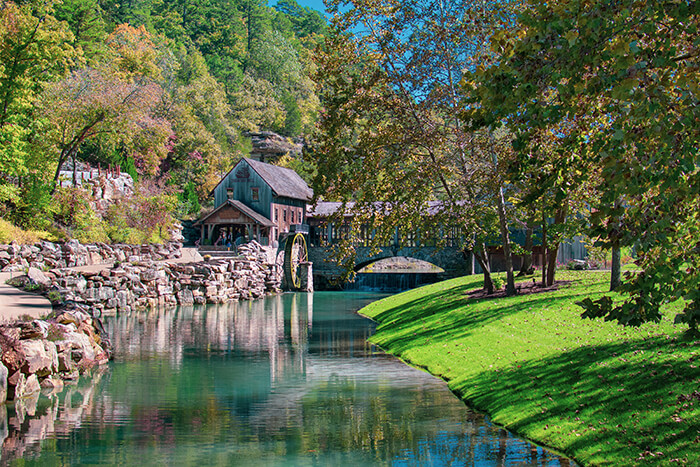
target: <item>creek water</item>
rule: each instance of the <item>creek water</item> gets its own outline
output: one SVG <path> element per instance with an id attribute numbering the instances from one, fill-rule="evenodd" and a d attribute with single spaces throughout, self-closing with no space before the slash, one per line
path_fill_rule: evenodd
<path id="1" fill-rule="evenodd" d="M 36 401 L 8 406 L 7 413 L 0 413 L 0 433 L 4 434 L 1 464 L 42 465 L 90 464 L 113 465 L 475 465 L 570 465 L 569 461 L 519 439 L 491 424 L 485 416 L 469 410 L 441 381 L 382 352 L 367 342 L 375 324 L 354 312 L 382 295 L 358 292 L 318 292 L 314 294 L 285 294 L 256 301 L 129 314 L 104 319 L 118 358 L 107 368 L 51 397 L 43 395 Z"/>

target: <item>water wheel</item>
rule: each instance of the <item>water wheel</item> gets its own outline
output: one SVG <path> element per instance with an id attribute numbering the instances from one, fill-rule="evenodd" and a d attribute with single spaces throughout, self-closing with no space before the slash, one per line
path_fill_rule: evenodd
<path id="1" fill-rule="evenodd" d="M 306 242 L 303 234 L 298 233 L 288 236 L 285 242 L 284 259 L 284 266 L 283 268 L 285 281 L 291 289 L 299 289 L 301 286 L 301 279 L 299 273 L 299 268 L 300 264 L 306 262 L 308 258 L 308 252 Z"/>

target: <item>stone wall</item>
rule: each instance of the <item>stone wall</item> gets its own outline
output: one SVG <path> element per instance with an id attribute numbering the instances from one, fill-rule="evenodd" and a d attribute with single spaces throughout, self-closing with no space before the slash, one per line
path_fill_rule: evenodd
<path id="1" fill-rule="evenodd" d="M 239 255 L 231 258 L 189 263 L 175 261 L 181 254 L 181 244 L 131 246 L 127 245 L 82 245 L 74 241 L 61 245 L 43 242 L 34 246 L 0 245 L 0 265 L 4 265 L 3 271 L 26 271 L 30 283 L 42 285 L 45 290 L 58 292 L 64 302 L 73 302 L 88 305 L 97 316 L 104 312 L 116 312 L 160 306 L 225 303 L 234 300 L 248 300 L 279 292 L 281 284 L 281 268 L 265 248 L 255 241 L 239 247 Z M 86 265 L 101 265 L 93 268 L 80 268 Z"/>
<path id="2" fill-rule="evenodd" d="M 102 243 L 83 245 L 76 240 L 72 240 L 64 243 L 55 243 L 43 241 L 34 245 L 21 245 L 14 243 L 7 245 L 0 245 L 0 271 L 7 272 L 26 271 L 30 266 L 42 270 L 111 263 L 115 261 L 123 262 L 158 261 L 180 258 L 182 245 L 179 241 L 160 245 L 145 244 L 141 245 L 113 244 L 109 245 Z"/>
<path id="3" fill-rule="evenodd" d="M 122 263 L 116 267 L 96 272 L 89 272 L 66 269 L 50 271 L 56 276 L 51 283 L 65 300 L 88 304 L 99 313 L 122 312 L 160 306 L 225 303 L 234 300 L 245 300 L 257 298 L 280 291 L 280 268 L 275 264 L 266 262 L 263 253 L 258 254 L 253 250 L 241 257 L 228 259 L 219 259 L 194 263 L 145 262 L 131 263 Z"/>

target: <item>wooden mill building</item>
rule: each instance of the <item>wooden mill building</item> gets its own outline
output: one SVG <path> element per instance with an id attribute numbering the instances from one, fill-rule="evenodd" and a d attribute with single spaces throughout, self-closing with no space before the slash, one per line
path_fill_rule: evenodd
<path id="1" fill-rule="evenodd" d="M 215 244 L 224 235 L 230 239 L 254 239 L 264 245 L 277 246 L 280 235 L 289 232 L 291 226 L 305 223 L 306 209 L 307 203 L 311 200 L 313 193 L 307 184 L 294 170 L 268 164 L 244 157 L 222 179 L 212 192 L 214 197 L 214 210 L 201 218 L 195 225 L 199 225 L 201 229 L 201 243 Z"/>

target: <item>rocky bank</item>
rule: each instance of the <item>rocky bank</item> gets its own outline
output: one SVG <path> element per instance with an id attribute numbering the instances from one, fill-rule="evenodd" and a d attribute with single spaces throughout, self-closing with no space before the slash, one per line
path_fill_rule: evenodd
<path id="1" fill-rule="evenodd" d="M 65 380 L 76 380 L 80 375 L 93 368 L 107 363 L 111 355 L 111 346 L 99 320 L 92 317 L 87 305 L 69 304 L 55 310 L 45 319 L 18 322 L 0 325 L 0 402 L 7 400 L 17 400 L 32 396 L 44 388 L 51 390 L 62 388 Z"/>

